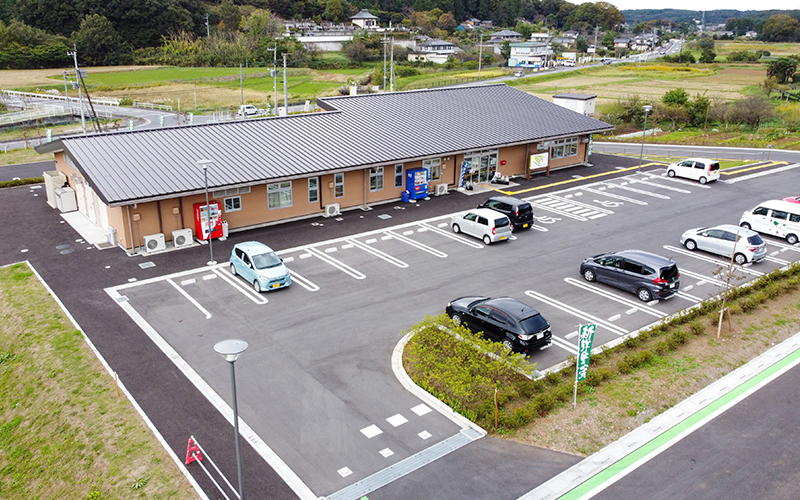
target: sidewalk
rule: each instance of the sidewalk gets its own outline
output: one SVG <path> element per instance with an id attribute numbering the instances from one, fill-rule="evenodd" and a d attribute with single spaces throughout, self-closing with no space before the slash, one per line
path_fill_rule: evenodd
<path id="1" fill-rule="evenodd" d="M 800 363 L 800 331 L 793 336 L 663 413 L 655 417 L 651 421 L 556 476 L 523 496 L 518 500 L 547 500 L 551 499 L 574 500 L 591 498 L 638 468 L 656 456 Z"/>

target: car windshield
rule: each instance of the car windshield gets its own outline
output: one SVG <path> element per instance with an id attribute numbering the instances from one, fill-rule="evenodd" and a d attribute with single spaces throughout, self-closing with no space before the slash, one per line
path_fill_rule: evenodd
<path id="1" fill-rule="evenodd" d="M 755 235 L 749 236 L 747 239 L 748 243 L 749 243 L 753 245 L 760 245 L 764 243 L 764 240 L 760 237 L 761 236 L 757 234 Z"/>
<path id="2" fill-rule="evenodd" d="M 537 313 L 535 315 L 525 318 L 519 322 L 524 332 L 533 333 L 540 331 L 548 326 L 548 322 L 546 320 L 542 315 Z"/>
<path id="3" fill-rule="evenodd" d="M 279 266 L 282 262 L 280 258 L 273 252 L 263 254 L 255 255 L 253 257 L 253 262 L 256 269 L 264 269 L 273 268 Z"/>
<path id="4" fill-rule="evenodd" d="M 660 274 L 660 278 L 669 281 L 678 278 L 679 273 L 677 265 L 670 265 L 672 266 L 662 268 Z"/>

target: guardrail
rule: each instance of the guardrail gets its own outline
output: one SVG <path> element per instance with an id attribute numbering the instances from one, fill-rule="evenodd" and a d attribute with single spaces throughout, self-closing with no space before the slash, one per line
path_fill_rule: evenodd
<path id="1" fill-rule="evenodd" d="M 71 114 L 71 111 L 66 111 L 64 106 L 56 106 L 50 105 L 28 110 L 12 113 L 5 114 L 0 117 L 0 126 L 35 120 L 42 118 Z"/>
<path id="2" fill-rule="evenodd" d="M 138 102 L 133 102 L 133 107 L 139 108 L 150 109 L 155 109 L 167 111 L 172 111 L 174 107 L 167 105 L 162 105 L 150 103 Z"/>
<path id="3" fill-rule="evenodd" d="M 78 103 L 79 99 L 76 97 L 70 97 L 58 95 L 24 92 L 8 90 L 2 90 L 3 94 L 14 97 L 34 99 L 56 100 Z M 92 103 L 96 105 L 119 106 L 119 100 L 96 99 L 92 99 Z"/>

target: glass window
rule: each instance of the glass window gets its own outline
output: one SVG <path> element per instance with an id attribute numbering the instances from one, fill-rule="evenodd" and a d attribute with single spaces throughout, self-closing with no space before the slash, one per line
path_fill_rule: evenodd
<path id="1" fill-rule="evenodd" d="M 236 197 L 224 198 L 224 208 L 225 212 L 233 212 L 241 210 L 241 198 L 237 196 Z"/>
<path id="2" fill-rule="evenodd" d="M 550 154 L 551 158 L 562 158 L 577 155 L 578 141 L 578 137 L 572 137 L 553 141 L 554 145 L 550 150 Z"/>
<path id="3" fill-rule="evenodd" d="M 707 233 L 708 237 L 720 239 L 722 239 L 724 231 L 718 229 L 708 230 Z"/>
<path id="4" fill-rule="evenodd" d="M 478 216 L 477 221 L 478 224 L 484 225 L 488 226 L 488 220 L 485 218 L 481 216 Z"/>
<path id="5" fill-rule="evenodd" d="M 344 173 L 338 173 L 334 175 L 334 198 L 340 198 L 344 196 Z"/>
<path id="6" fill-rule="evenodd" d="M 314 203 L 319 201 L 318 177 L 308 178 L 308 189 L 309 203 Z"/>
<path id="7" fill-rule="evenodd" d="M 800 222 L 800 215 L 796 214 L 790 214 L 790 221 L 793 222 Z"/>
<path id="8" fill-rule="evenodd" d="M 403 164 L 396 164 L 394 168 L 394 187 L 399 188 L 403 186 Z"/>
<path id="9" fill-rule="evenodd" d="M 428 176 L 429 180 L 439 180 L 441 177 L 441 159 L 433 159 L 429 160 L 424 160 L 422 166 L 429 171 L 429 175 Z"/>
<path id="10" fill-rule="evenodd" d="M 788 216 L 788 213 L 784 211 L 772 210 L 772 218 L 784 220 L 786 220 Z"/>
<path id="11" fill-rule="evenodd" d="M 370 169 L 370 192 L 379 191 L 383 190 L 384 184 L 384 167 L 375 167 Z"/>
<path id="12" fill-rule="evenodd" d="M 764 207 L 757 207 L 753 212 L 754 215 L 759 215 L 766 216 L 768 212 L 768 209 Z"/>
<path id="13" fill-rule="evenodd" d="M 624 262 L 624 270 L 627 271 L 638 274 L 643 274 L 643 269 L 641 264 L 632 261 L 626 260 Z"/>
<path id="14" fill-rule="evenodd" d="M 468 214 L 464 216 L 464 219 L 470 221 L 476 221 L 477 217 L 477 214 L 472 213 L 468 213 Z"/>
<path id="15" fill-rule="evenodd" d="M 268 197 L 268 208 L 271 209 L 283 208 L 292 206 L 292 185 L 291 181 L 287 181 L 283 182 L 277 183 L 267 185 Z"/>

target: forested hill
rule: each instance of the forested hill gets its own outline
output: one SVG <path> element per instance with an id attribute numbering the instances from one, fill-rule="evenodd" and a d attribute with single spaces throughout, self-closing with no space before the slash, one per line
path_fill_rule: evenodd
<path id="1" fill-rule="evenodd" d="M 698 21 L 702 19 L 704 11 L 698 10 L 656 9 L 638 9 L 634 10 L 622 10 L 627 23 L 632 25 L 653 20 L 665 20 L 677 23 Z M 742 11 L 736 10 L 725 9 L 721 10 L 715 10 L 705 11 L 705 25 L 725 24 L 727 19 L 732 18 L 749 18 L 755 21 L 764 21 L 773 15 L 778 14 L 785 14 L 796 18 L 800 15 L 800 11 L 773 10 L 763 11 Z"/>

